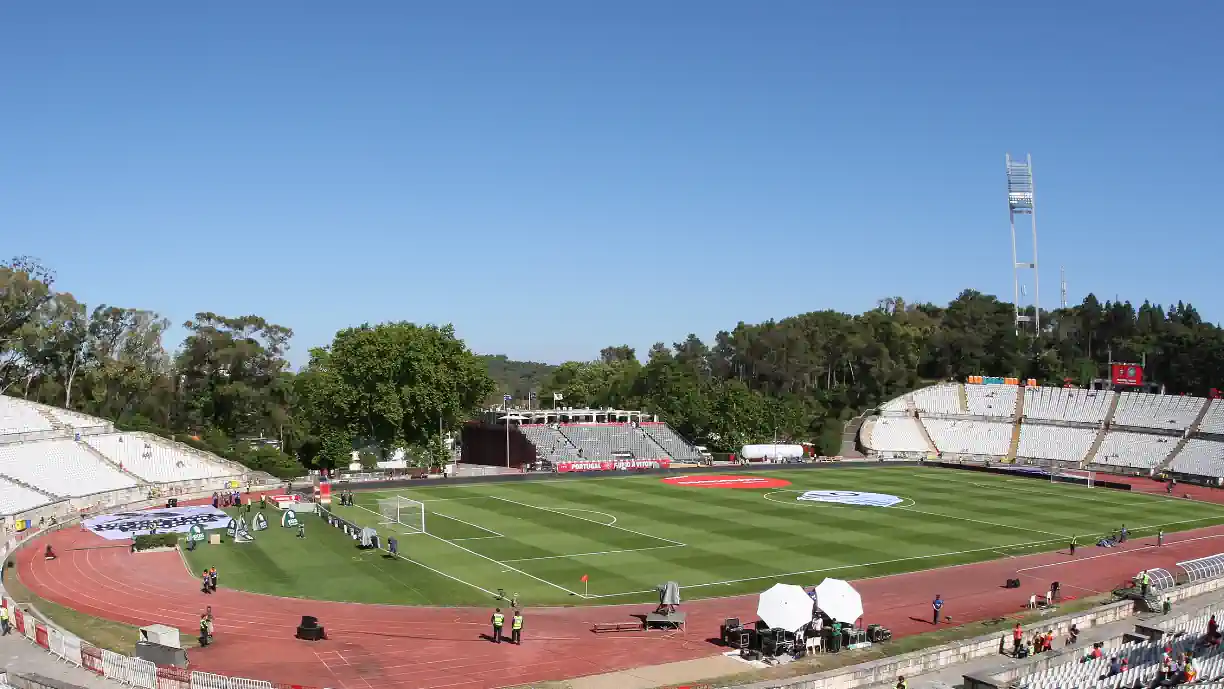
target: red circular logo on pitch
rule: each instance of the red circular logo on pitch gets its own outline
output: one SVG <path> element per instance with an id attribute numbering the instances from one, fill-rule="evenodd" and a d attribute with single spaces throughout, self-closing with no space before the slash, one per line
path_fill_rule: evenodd
<path id="1" fill-rule="evenodd" d="M 699 488 L 761 489 L 766 488 L 780 488 L 792 485 L 790 481 L 772 477 L 743 475 L 739 476 L 731 475 L 692 475 L 686 476 L 663 478 L 663 482 L 672 485 Z"/>

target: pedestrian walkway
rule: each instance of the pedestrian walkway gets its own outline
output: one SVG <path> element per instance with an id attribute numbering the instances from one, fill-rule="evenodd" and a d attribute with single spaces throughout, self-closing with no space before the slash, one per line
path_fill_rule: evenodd
<path id="1" fill-rule="evenodd" d="M 9 636 L 0 636 L 0 665 L 6 672 L 21 673 L 33 673 L 88 689 L 120 689 L 121 685 L 98 676 L 86 670 L 66 664 L 14 631 Z"/>

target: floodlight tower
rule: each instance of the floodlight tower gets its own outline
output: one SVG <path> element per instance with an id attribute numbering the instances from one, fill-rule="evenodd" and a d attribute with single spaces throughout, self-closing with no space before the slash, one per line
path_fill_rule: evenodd
<path id="1" fill-rule="evenodd" d="M 1020 333 L 1023 324 L 1032 322 L 1034 335 L 1040 334 L 1039 275 L 1038 271 L 1037 234 L 1035 215 L 1035 198 L 1031 159 L 1031 155 L 1026 156 L 1024 161 L 1013 160 L 1010 155 L 1006 153 L 1006 166 L 1010 223 L 1011 231 L 1015 318 L 1016 333 Z M 1017 240 L 1016 219 L 1018 215 L 1028 215 L 1032 242 L 1031 261 L 1020 261 L 1017 248 Z M 1032 270 L 1033 294 L 1031 304 L 1035 313 L 1031 317 L 1022 313 L 1021 298 L 1028 291 L 1022 286 L 1021 273 L 1025 270 Z"/>

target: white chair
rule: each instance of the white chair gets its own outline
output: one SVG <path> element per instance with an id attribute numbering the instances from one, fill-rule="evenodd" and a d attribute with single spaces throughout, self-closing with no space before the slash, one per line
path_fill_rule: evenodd
<path id="1" fill-rule="evenodd" d="M 806 639 L 805 643 L 806 653 L 812 653 L 823 652 L 823 636 L 811 636 Z"/>

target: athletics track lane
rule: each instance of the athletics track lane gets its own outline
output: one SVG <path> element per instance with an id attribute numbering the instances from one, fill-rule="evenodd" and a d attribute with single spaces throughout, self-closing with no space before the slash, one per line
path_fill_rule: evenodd
<path id="1" fill-rule="evenodd" d="M 194 635 L 204 606 L 213 605 L 218 643 L 190 652 L 193 669 L 282 682 L 351 689 L 484 689 L 592 674 L 706 656 L 721 652 L 707 640 L 716 636 L 723 617 L 755 618 L 755 595 L 684 603 L 690 625 L 687 632 L 595 636 L 589 630 L 592 623 L 620 621 L 649 610 L 649 605 L 535 609 L 526 610 L 525 646 L 494 645 L 484 640 L 491 608 L 423 608 L 332 603 L 273 597 L 223 589 L 205 596 L 177 552 L 132 554 L 124 542 L 105 541 L 87 532 L 70 529 L 34 538 L 16 556 L 21 581 L 37 595 L 88 614 L 137 625 L 164 623 Z M 866 601 L 867 622 L 883 624 L 900 636 L 931 630 L 929 600 L 938 592 L 948 601 L 945 610 L 957 623 L 1007 616 L 1022 608 L 1030 593 L 1043 592 L 1050 581 L 1059 579 L 1067 596 L 1110 589 L 1138 571 L 1224 551 L 1224 526 L 1169 535 L 1163 548 L 1154 548 L 1151 539 L 1134 540 L 1125 547 L 1107 549 L 1085 546 L 1074 560 L 1062 551 L 854 582 Z M 312 644 L 291 638 L 303 614 L 318 615 L 332 640 Z M 1002 589 L 1004 579 L 1019 576 L 1023 583 L 1019 591 Z M 48 563 L 40 555 L 50 542 L 60 557 Z"/>

